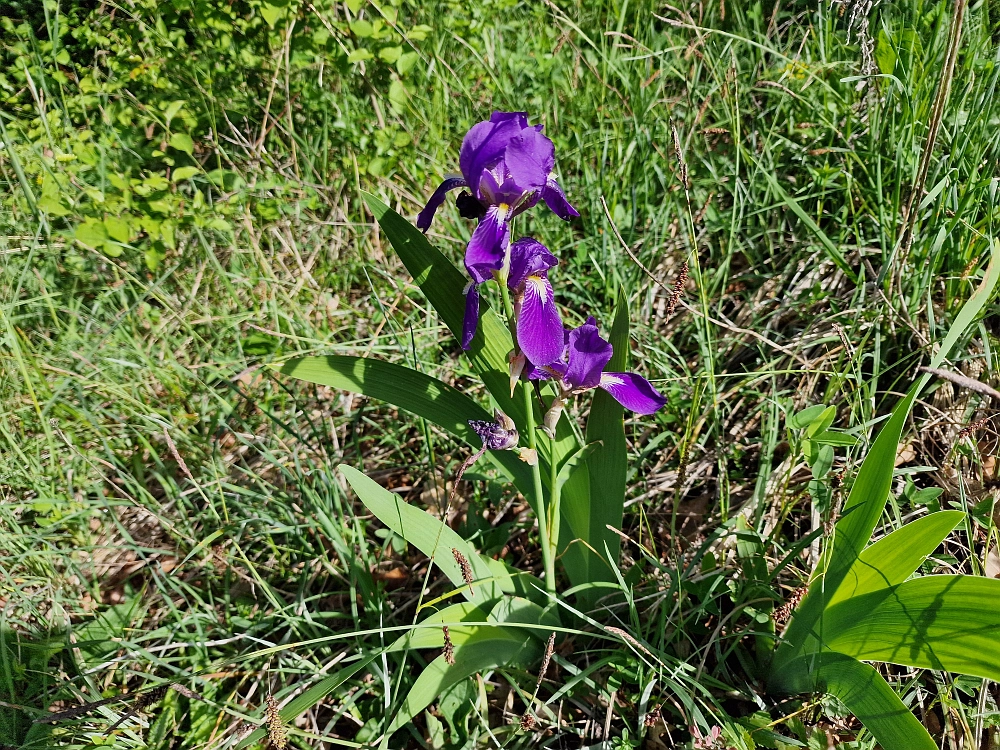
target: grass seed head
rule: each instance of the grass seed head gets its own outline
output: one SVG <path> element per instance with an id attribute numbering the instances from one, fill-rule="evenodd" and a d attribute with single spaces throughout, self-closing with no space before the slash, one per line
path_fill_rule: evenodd
<path id="1" fill-rule="evenodd" d="M 689 265 L 686 260 L 682 265 L 671 291 L 667 306 L 667 314 L 671 316 L 674 312 L 682 294 L 689 277 Z"/>
<path id="2" fill-rule="evenodd" d="M 443 651 L 443 655 L 446 662 L 449 666 L 455 665 L 454 645 L 451 639 L 448 626 L 444 625 L 442 628 L 444 640 Z"/>
<path id="3" fill-rule="evenodd" d="M 460 569 L 464 581 L 469 586 L 470 592 L 474 594 L 473 582 L 474 580 L 472 569 L 468 560 L 464 554 L 456 548 L 452 548 L 453 556 Z"/>
<path id="4" fill-rule="evenodd" d="M 287 740 L 286 729 L 283 721 L 280 716 L 279 709 L 276 699 L 269 693 L 266 699 L 265 715 L 269 739 L 272 747 L 278 750 L 284 750 L 287 746 Z"/>

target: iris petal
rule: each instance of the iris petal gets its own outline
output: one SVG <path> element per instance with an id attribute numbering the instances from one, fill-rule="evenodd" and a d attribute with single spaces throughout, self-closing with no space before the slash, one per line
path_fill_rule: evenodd
<path id="1" fill-rule="evenodd" d="M 514 183 L 524 192 L 542 189 L 554 165 L 554 145 L 550 139 L 541 133 L 541 126 L 526 129 L 510 140 L 504 154 L 504 163 Z"/>
<path id="2" fill-rule="evenodd" d="M 423 209 L 418 215 L 416 225 L 421 231 L 425 232 L 429 229 L 433 218 L 437 210 L 445 200 L 447 192 L 460 187 L 466 187 L 468 184 L 463 177 L 455 175 L 449 175 L 437 188 Z"/>
<path id="3" fill-rule="evenodd" d="M 554 298 L 554 294 L 551 284 L 544 275 L 535 275 L 528 278 L 525 282 L 517 323 L 517 333 L 518 345 L 522 352 L 532 364 L 538 367 L 550 364 L 559 358 L 563 352 L 564 342 L 563 326 Z"/>
<path id="4" fill-rule="evenodd" d="M 529 276 L 542 273 L 558 265 L 558 260 L 543 244 L 530 237 L 524 237 L 512 243 L 510 257 L 510 273 L 508 279 L 508 286 L 512 289 L 518 289 Z"/>
<path id="5" fill-rule="evenodd" d="M 558 216 L 564 220 L 568 220 L 575 217 L 579 217 L 579 213 L 567 200 L 561 187 L 555 179 L 550 175 L 547 180 L 545 186 L 541 191 L 541 196 L 549 208 Z"/>
<path id="6" fill-rule="evenodd" d="M 461 341 L 461 346 L 463 350 L 468 350 L 475 335 L 478 327 L 480 295 L 476 283 L 470 283 L 467 287 L 465 294 L 465 312 L 463 322 Z"/>
<path id="7" fill-rule="evenodd" d="M 600 380 L 599 387 L 606 391 L 627 409 L 641 415 L 648 415 L 654 413 L 665 405 L 667 399 L 661 394 L 644 378 L 633 373 L 602 373 Z"/>
<path id="8" fill-rule="evenodd" d="M 501 158 L 510 141 L 528 126 L 526 112 L 509 113 L 496 111 L 491 116 L 490 120 L 478 123 L 470 129 L 463 140 L 459 161 L 461 171 L 478 199 L 482 197 L 479 193 L 479 181 L 484 170 Z"/>
<path id="9" fill-rule="evenodd" d="M 491 206 L 471 237 L 465 256 L 465 265 L 470 275 L 477 284 L 482 283 L 492 277 L 493 271 L 501 269 L 503 263 L 505 250 L 509 242 L 510 228 L 507 221 L 509 212 L 506 206 Z"/>
<path id="10" fill-rule="evenodd" d="M 592 317 L 586 323 L 571 331 L 569 335 L 567 369 L 562 379 L 571 387 L 577 389 L 588 389 L 596 387 L 600 384 L 601 373 L 612 357 L 613 351 L 612 345 L 601 337 Z"/>

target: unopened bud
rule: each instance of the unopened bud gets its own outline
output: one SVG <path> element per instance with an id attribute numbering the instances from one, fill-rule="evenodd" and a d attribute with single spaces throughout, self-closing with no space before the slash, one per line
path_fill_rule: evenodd
<path id="1" fill-rule="evenodd" d="M 510 385 L 510 391 L 511 397 L 513 397 L 515 388 L 525 367 L 526 361 L 526 357 L 522 354 L 516 353 L 512 350 L 508 358 L 509 363 Z"/>
<path id="2" fill-rule="evenodd" d="M 552 403 L 545 415 L 543 421 L 543 429 L 550 437 L 555 438 L 556 428 L 565 405 L 565 403 L 562 397 L 557 397 Z"/>

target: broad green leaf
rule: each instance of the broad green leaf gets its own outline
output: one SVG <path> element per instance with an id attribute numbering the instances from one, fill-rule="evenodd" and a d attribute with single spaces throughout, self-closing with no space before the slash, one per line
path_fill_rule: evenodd
<path id="1" fill-rule="evenodd" d="M 402 54 L 396 62 L 396 67 L 397 71 L 401 76 L 407 74 L 415 65 L 419 58 L 418 52 L 408 52 L 403 54 Z"/>
<path id="2" fill-rule="evenodd" d="M 434 562 L 468 600 L 481 604 L 491 603 L 502 596 L 504 581 L 493 577 L 493 570 L 481 557 L 473 546 L 444 523 L 425 512 L 407 504 L 397 495 L 385 489 L 356 469 L 342 464 L 339 469 L 367 508 L 384 524 L 416 547 Z M 461 569 L 453 554 L 453 550 L 458 550 L 469 562 L 474 583 L 470 590 L 463 577 Z"/>
<path id="3" fill-rule="evenodd" d="M 552 609 L 547 610 L 535 602 L 519 597 L 505 597 L 496 604 L 489 615 L 489 620 L 499 623 L 517 623 L 546 625 L 553 628 L 559 627 L 561 623 L 556 612 Z M 536 637 L 541 637 L 540 631 L 535 633 Z"/>
<path id="4" fill-rule="evenodd" d="M 591 443 L 581 448 L 564 461 L 558 470 L 557 477 L 557 484 L 561 489 L 578 470 L 587 466 L 587 458 L 597 450 L 601 445 L 597 443 Z"/>
<path id="5" fill-rule="evenodd" d="M 382 747 L 387 747 L 389 738 L 395 731 L 411 721 L 440 695 L 456 683 L 477 673 L 501 667 L 520 666 L 527 665 L 541 656 L 541 647 L 538 641 L 530 637 L 522 630 L 507 630 L 501 627 L 487 627 L 477 627 L 477 633 L 460 646 L 456 645 L 454 652 L 455 664 L 449 665 L 442 655 L 436 658 L 421 672 L 389 727 Z"/>
<path id="6" fill-rule="evenodd" d="M 350 52 L 348 56 L 348 62 L 355 63 L 373 59 L 374 55 L 368 50 L 361 47 Z"/>
<path id="7" fill-rule="evenodd" d="M 386 47 L 379 50 L 378 56 L 387 63 L 392 64 L 396 63 L 403 53 L 402 47 L 397 45 L 397 46 Z"/>
<path id="8" fill-rule="evenodd" d="M 926 558 L 961 521 L 965 514 L 960 511 L 942 511 L 928 515 L 909 523 L 864 550 L 846 576 L 843 583 L 830 600 L 828 607 L 849 598 L 902 583 L 913 574 Z"/>
<path id="9" fill-rule="evenodd" d="M 588 549 L 585 556 L 587 567 L 585 577 L 575 579 L 570 571 L 573 584 L 615 580 L 614 571 L 603 557 L 605 550 L 609 551 L 612 559 L 617 563 L 620 552 L 621 538 L 607 527 L 621 529 L 626 489 L 627 451 L 624 429 L 624 409 L 612 396 L 603 390 L 597 389 L 594 394 L 586 429 L 586 444 L 597 446 L 586 459 L 589 478 L 589 492 L 586 496 L 572 494 L 563 500 L 564 515 L 575 535 L 585 541 L 587 546 L 603 556 L 598 558 Z M 605 369 L 610 372 L 624 372 L 629 368 L 629 334 L 628 301 L 624 289 L 619 289 L 609 340 L 613 347 L 613 356 Z"/>
<path id="10" fill-rule="evenodd" d="M 874 668 L 848 657 L 843 657 L 837 654 L 824 654 L 822 665 L 816 670 L 817 688 L 839 698 L 877 739 L 883 750 L 937 750 L 937 745 L 923 726 L 903 703 L 891 687 Z"/>
<path id="11" fill-rule="evenodd" d="M 834 596 L 866 545 L 884 509 L 892 483 L 897 448 L 905 422 L 914 399 L 931 376 L 925 374 L 896 406 L 863 462 L 835 530 L 833 544 L 825 550 L 818 565 L 808 594 L 796 612 L 774 659 L 771 680 L 777 683 L 785 681 L 781 673 L 785 664 L 795 657 L 814 631 L 823 630 L 817 625 L 829 600 Z M 990 297 L 1000 275 L 1000 240 L 994 240 L 990 261 L 980 285 L 959 312 L 936 355 L 932 358 L 931 367 L 937 367 L 972 324 Z"/>
<path id="12" fill-rule="evenodd" d="M 364 200 L 403 263 L 432 306 L 457 339 L 461 336 L 465 308 L 464 291 L 467 279 L 449 260 L 430 244 L 421 232 L 374 196 L 363 192 Z M 520 383 L 511 398 L 507 355 L 514 348 L 509 331 L 484 298 L 481 302 L 480 322 L 467 355 L 474 371 L 483 381 L 497 406 L 514 421 L 523 435 L 526 422 Z M 557 460 L 561 461 L 580 447 L 565 416 L 557 427 Z M 548 481 L 549 446 L 547 439 L 539 442 L 539 455 L 543 478 Z M 536 406 L 535 423 L 541 425 L 542 415 Z"/>
<path id="13" fill-rule="evenodd" d="M 103 223 L 91 218 L 89 218 L 77 225 L 74 236 L 77 241 L 86 246 L 95 249 L 105 244 L 108 239 L 108 235 L 105 227 Z"/>
<path id="14" fill-rule="evenodd" d="M 822 404 L 807 407 L 790 417 L 787 421 L 787 427 L 794 429 L 802 429 L 808 426 L 824 412 L 827 407 Z"/>
<path id="15" fill-rule="evenodd" d="M 169 128 L 170 123 L 174 117 L 178 114 L 185 104 L 186 100 L 173 100 L 167 107 L 164 113 L 165 126 Z"/>
<path id="16" fill-rule="evenodd" d="M 388 93 L 388 97 L 393 108 L 397 111 L 401 111 L 408 100 L 409 96 L 408 91 L 400 78 L 394 78 L 390 84 Z"/>
<path id="17" fill-rule="evenodd" d="M 170 138 L 169 143 L 170 147 L 188 154 L 189 155 L 193 155 L 193 141 L 190 135 L 183 133 L 174 133 Z"/>
<path id="18" fill-rule="evenodd" d="M 829 608 L 824 617 L 824 642 L 829 649 L 858 659 L 886 662 L 1000 680 L 1000 650 L 997 646 L 1000 632 L 1000 579 L 958 575 L 934 575 L 916 578 L 893 587 L 854 597 Z"/>
<path id="19" fill-rule="evenodd" d="M 106 231 L 109 237 L 114 240 L 121 243 L 127 243 L 130 238 L 131 231 L 128 223 L 122 219 L 117 217 L 109 216 L 104 219 L 103 223 Z"/>
<path id="20" fill-rule="evenodd" d="M 370 22 L 362 19 L 360 19 L 350 23 L 350 28 L 353 34 L 361 38 L 366 38 L 372 36 L 373 32 L 373 27 Z"/>
<path id="21" fill-rule="evenodd" d="M 201 168 L 194 166 L 188 166 L 175 169 L 171 175 L 172 182 L 177 182 L 187 180 L 201 173 Z"/>
<path id="22" fill-rule="evenodd" d="M 810 439 L 815 443 L 826 445 L 845 447 L 852 447 L 858 443 L 857 439 L 850 435 L 844 433 L 826 430 L 815 435 Z"/>
<path id="23" fill-rule="evenodd" d="M 824 432 L 831 426 L 836 416 L 836 406 L 830 406 L 820 413 L 820 415 L 811 422 L 806 429 L 806 437 L 813 438 L 816 434 Z"/>
<path id="24" fill-rule="evenodd" d="M 494 578 L 501 582 L 501 586 L 505 593 L 512 594 L 543 604 L 547 602 L 548 598 L 541 580 L 531 574 L 520 571 L 501 561 L 484 555 L 480 558 L 488 565 Z"/>
<path id="25" fill-rule="evenodd" d="M 264 3 L 261 7 L 261 14 L 266 23 L 271 27 L 274 27 L 275 23 L 284 15 L 285 11 L 284 7 Z"/>
<path id="26" fill-rule="evenodd" d="M 306 357 L 289 361 L 280 369 L 283 374 L 302 380 L 373 397 L 425 418 L 462 440 L 478 448 L 482 442 L 468 424 L 468 420 L 491 420 L 493 417 L 469 397 L 437 379 L 403 366 L 366 358 L 335 355 L 323 357 Z M 530 468 L 511 451 L 491 451 L 486 454 L 506 472 L 526 498 L 533 499 L 534 491 Z"/>

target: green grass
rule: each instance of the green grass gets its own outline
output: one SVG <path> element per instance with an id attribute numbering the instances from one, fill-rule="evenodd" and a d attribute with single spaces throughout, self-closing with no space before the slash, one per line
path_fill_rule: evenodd
<path id="1" fill-rule="evenodd" d="M 957 65 L 908 253 L 898 251 L 946 52 L 949 3 L 882 4 L 871 19 L 881 77 L 859 92 L 860 53 L 835 5 L 806 3 L 703 3 L 681 13 L 649 1 L 400 3 L 397 24 L 412 39 L 374 38 L 349 30 L 344 3 L 133 3 L 13 3 L 0 8 L 4 147 L 0 152 L 0 604 L 0 744 L 89 748 L 116 718 L 110 712 L 25 731 L 55 701 L 65 706 L 176 677 L 206 700 L 169 693 L 162 708 L 115 731 L 119 747 L 234 747 L 244 719 L 259 723 L 267 693 L 285 702 L 361 651 L 386 644 L 413 621 L 429 562 L 380 531 L 334 469 L 346 461 L 414 502 L 429 504 L 467 452 L 435 428 L 380 404 L 283 379 L 261 365 L 308 353 L 367 354 L 413 366 L 465 388 L 471 371 L 363 208 L 358 188 L 373 190 L 411 219 L 442 175 L 455 169 L 462 133 L 494 108 L 526 110 L 556 143 L 559 177 L 583 217 L 567 225 L 540 209 L 526 215 L 518 231 L 539 235 L 563 260 L 552 276 L 569 323 L 595 313 L 606 331 L 620 285 L 632 304 L 635 362 L 671 399 L 657 418 L 629 422 L 631 471 L 624 549 L 631 589 L 580 620 L 539 693 L 552 710 L 542 724 L 552 748 L 595 745 L 607 727 L 626 744 L 660 731 L 667 746 L 689 742 L 688 726 L 762 727 L 826 748 L 825 732 L 849 748 L 873 743 L 830 699 L 783 701 L 760 693 L 757 660 L 771 610 L 804 582 L 810 568 L 808 535 L 835 515 L 841 488 L 825 508 L 809 495 L 810 474 L 785 419 L 811 403 L 836 405 L 836 426 L 864 438 L 856 449 L 837 449 L 832 473 L 849 487 L 872 424 L 895 403 L 974 287 L 996 229 L 998 56 L 985 6 L 967 10 Z M 943 384 L 914 411 L 887 528 L 933 504 L 973 510 L 967 529 L 932 564 L 972 573 L 986 567 L 997 541 L 991 497 L 993 429 L 957 439 L 962 426 L 990 414 L 985 397 Z M 491 673 L 457 688 L 411 729 L 410 746 L 527 746 L 536 740 L 515 730 L 536 675 Z M 371 742 L 422 666 L 423 654 L 375 661 L 289 728 L 295 747 Z M 889 678 L 942 743 L 982 746 L 1000 717 L 995 685 L 895 669 Z M 483 474 L 467 486 L 453 526 L 490 553 L 538 573 L 542 562 L 522 502 Z M 996 324 L 989 314 L 949 365 L 986 382 L 996 370 Z M 457 262 L 471 229 L 449 205 L 428 236 Z M 419 53 L 411 68 L 376 57 L 360 66 L 347 58 L 352 48 L 389 49 Z M 669 291 L 686 260 L 692 276 L 676 313 L 666 314 Z M 741 516 L 761 541 L 750 559 L 734 543 Z M 692 189 L 682 187 L 670 123 L 676 126 Z M 661 703 L 664 722 L 647 731 L 640 718 Z M 607 625 L 625 630 L 649 652 L 600 631 Z M 446 592 L 446 581 L 430 575 L 430 596 Z M 737 741 L 769 746 L 760 730 Z M 107 217 L 127 220 L 121 240 Z"/>

